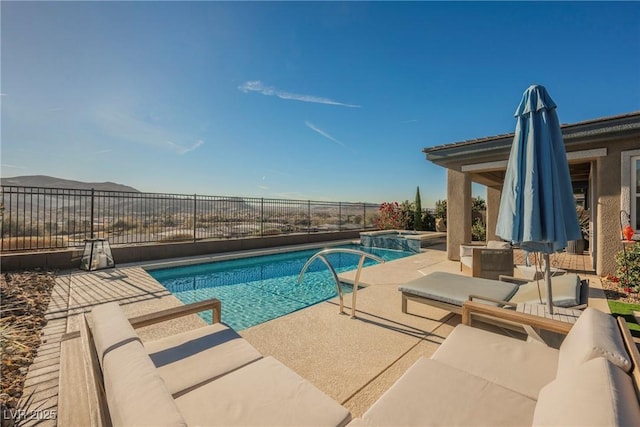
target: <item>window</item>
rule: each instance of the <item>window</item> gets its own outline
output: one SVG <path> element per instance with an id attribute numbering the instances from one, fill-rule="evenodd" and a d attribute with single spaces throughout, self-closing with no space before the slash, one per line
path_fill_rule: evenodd
<path id="1" fill-rule="evenodd" d="M 622 180 L 621 195 L 621 211 L 629 215 L 630 224 L 637 233 L 640 229 L 640 148 L 636 150 L 622 151 L 621 166 L 621 176 Z"/>
<path id="2" fill-rule="evenodd" d="M 631 211 L 630 213 L 631 217 L 631 225 L 637 232 L 640 228 L 640 156 L 636 156 L 631 158 L 631 206 L 630 205 Z"/>

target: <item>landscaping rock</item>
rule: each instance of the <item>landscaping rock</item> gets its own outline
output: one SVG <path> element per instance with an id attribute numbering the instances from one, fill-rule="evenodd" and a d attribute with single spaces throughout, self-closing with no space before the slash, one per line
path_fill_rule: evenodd
<path id="1" fill-rule="evenodd" d="M 6 273 L 0 275 L 0 353 L 1 362 L 0 383 L 0 402 L 2 414 L 8 414 L 20 406 L 20 400 L 23 396 L 23 388 L 28 369 L 36 355 L 40 343 L 41 331 L 47 322 L 44 316 L 48 307 L 53 287 L 55 283 L 55 273 L 49 272 L 30 271 Z M 11 426 L 13 421 L 9 418 L 2 415 L 2 426 Z"/>

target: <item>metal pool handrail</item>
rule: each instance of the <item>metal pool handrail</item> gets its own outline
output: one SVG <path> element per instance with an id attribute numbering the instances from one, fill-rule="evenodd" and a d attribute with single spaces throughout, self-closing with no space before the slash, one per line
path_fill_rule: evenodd
<path id="1" fill-rule="evenodd" d="M 309 259 L 302 268 L 298 278 L 298 283 L 301 283 L 304 274 L 311 263 L 317 258 L 321 260 L 329 269 L 335 281 L 340 303 L 339 314 L 344 314 L 343 292 L 341 283 L 335 270 L 331 264 L 324 255 L 335 253 L 348 253 L 361 256 L 360 257 L 353 286 L 351 318 L 356 318 L 356 305 L 358 284 L 362 267 L 365 259 L 368 258 L 372 259 L 381 263 L 385 263 L 385 260 L 375 255 L 359 250 L 342 248 L 323 249 L 309 258 Z"/>

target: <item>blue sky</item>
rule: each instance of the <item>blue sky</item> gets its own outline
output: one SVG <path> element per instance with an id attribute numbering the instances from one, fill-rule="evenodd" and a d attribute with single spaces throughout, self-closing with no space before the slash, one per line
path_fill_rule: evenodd
<path id="1" fill-rule="evenodd" d="M 531 84 L 543 84 L 556 102 L 561 123 L 570 123 L 640 110 L 640 2 L 590 2 L 534 3 L 516 2 L 372 2 L 281 3 L 211 2 L 34 2 L 1 2 L 1 172 L 3 177 L 40 174 L 92 182 L 110 181 L 130 185 L 142 191 L 343 201 L 412 201 L 419 185 L 424 207 L 446 197 L 446 171 L 426 161 L 422 148 L 514 131 L 514 113 L 523 91 Z"/>

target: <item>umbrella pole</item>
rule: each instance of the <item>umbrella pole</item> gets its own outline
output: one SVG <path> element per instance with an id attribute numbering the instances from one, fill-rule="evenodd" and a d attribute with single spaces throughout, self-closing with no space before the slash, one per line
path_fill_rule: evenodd
<path id="1" fill-rule="evenodd" d="M 550 314 L 553 315 L 553 311 L 551 281 L 550 257 L 548 253 L 543 253 L 545 268 L 546 295 L 548 309 Z"/>

